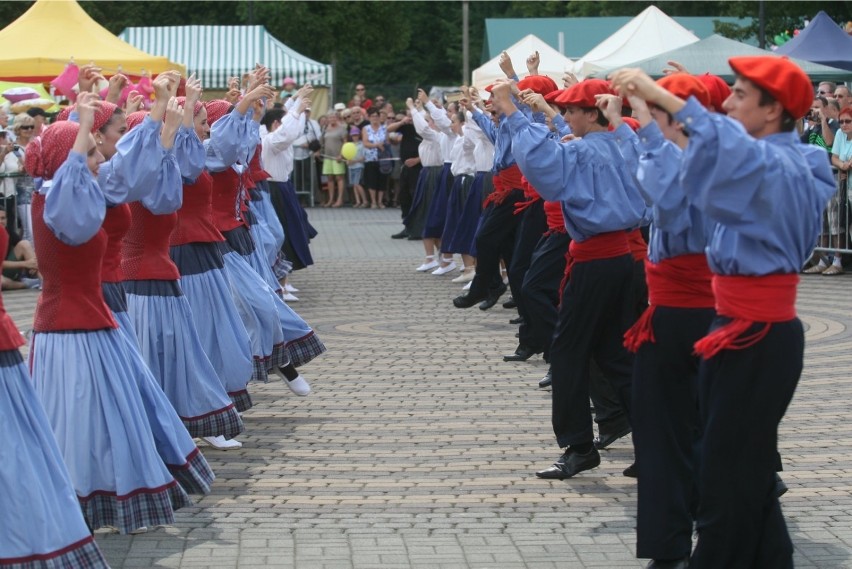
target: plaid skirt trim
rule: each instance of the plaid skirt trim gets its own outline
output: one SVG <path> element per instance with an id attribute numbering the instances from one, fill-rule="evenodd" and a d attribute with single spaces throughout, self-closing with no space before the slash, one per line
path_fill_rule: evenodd
<path id="1" fill-rule="evenodd" d="M 238 412 L 243 412 L 249 410 L 253 405 L 251 397 L 247 390 L 242 390 L 235 392 L 229 392 L 228 394 Z M 254 374 L 252 378 L 254 380 Z M 265 375 L 265 368 L 264 373 Z"/>
<path id="2" fill-rule="evenodd" d="M 256 355 L 253 359 L 253 373 L 250 381 L 260 381 L 264 383 L 268 383 L 267 366 L 267 362 L 269 358 L 263 358 Z"/>
<path id="3" fill-rule="evenodd" d="M 110 569 L 108 564 L 91 535 L 79 541 L 54 552 L 42 554 L 36 554 L 25 557 L 9 558 L 0 558 L 0 565 L 5 569 L 42 569 L 71 567 L 77 569 Z"/>
<path id="4" fill-rule="evenodd" d="M 197 447 L 187 458 L 187 462 L 181 466 L 170 465 L 166 465 L 170 472 L 178 483 L 187 494 L 207 495 L 210 491 L 210 486 L 215 478 L 215 476 L 205 458 Z"/>
<path id="5" fill-rule="evenodd" d="M 144 526 L 172 525 L 174 521 L 174 511 L 192 504 L 190 498 L 176 480 L 170 483 L 157 489 L 140 489 L 125 497 L 108 492 L 97 492 L 85 498 L 78 497 L 85 519 L 92 530 L 107 526 L 115 527 L 122 535 Z"/>
<path id="6" fill-rule="evenodd" d="M 296 340 L 287 343 L 287 348 L 289 351 L 290 359 L 295 367 L 299 367 L 309 362 L 327 350 L 323 343 L 312 330 L 310 333 Z"/>
<path id="7" fill-rule="evenodd" d="M 196 438 L 205 437 L 212 437 L 221 435 L 228 439 L 233 438 L 243 431 L 243 426 L 242 421 L 233 403 L 226 407 L 201 416 L 189 418 L 184 417 L 180 417 L 183 423 L 192 437 Z"/>
<path id="8" fill-rule="evenodd" d="M 266 362 L 266 370 L 273 370 L 282 367 L 286 367 L 291 361 L 290 351 L 286 343 L 282 342 L 273 346 L 272 354 Z"/>

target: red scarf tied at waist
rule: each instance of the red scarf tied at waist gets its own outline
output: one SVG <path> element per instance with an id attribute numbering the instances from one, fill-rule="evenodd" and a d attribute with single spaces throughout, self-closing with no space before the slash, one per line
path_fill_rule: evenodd
<path id="1" fill-rule="evenodd" d="M 657 306 L 684 308 L 712 308 L 716 304 L 711 284 L 713 276 L 709 269 L 705 254 L 691 254 L 665 259 L 657 264 L 645 259 L 646 280 L 649 294 L 649 306 L 638 320 L 624 335 L 624 345 L 630 352 L 635 352 L 646 342 L 655 342 L 652 324 L 652 319 Z"/>
<path id="2" fill-rule="evenodd" d="M 522 188 L 522 175 L 517 163 L 499 172 L 493 177 L 494 191 L 487 197 L 483 203 L 483 208 L 490 204 L 501 205 L 513 190 Z"/>
<path id="3" fill-rule="evenodd" d="M 636 262 L 640 262 L 646 260 L 647 256 L 647 250 L 648 246 L 643 237 L 640 229 L 637 228 L 627 234 L 628 243 L 631 254 Z"/>
<path id="4" fill-rule="evenodd" d="M 619 257 L 630 253 L 627 238 L 627 233 L 623 231 L 615 231 L 592 236 L 581 242 L 571 241 L 566 258 L 566 265 L 562 281 L 560 285 L 560 299 L 569 279 L 574 263 Z"/>
<path id="5" fill-rule="evenodd" d="M 561 204 L 560 202 L 545 201 L 543 206 L 548 227 L 547 235 L 555 233 L 567 233 L 563 214 Z"/>
<path id="6" fill-rule="evenodd" d="M 525 200 L 523 201 L 516 202 L 514 209 L 514 215 L 518 215 L 520 214 L 535 203 L 541 200 L 541 197 L 533 186 L 528 181 L 525 176 L 522 176 L 522 188 L 524 192 Z"/>
<path id="7" fill-rule="evenodd" d="M 796 318 L 795 302 L 799 276 L 794 274 L 759 276 L 732 276 L 714 275 L 712 281 L 713 290 L 716 300 L 716 310 L 719 315 L 732 318 L 731 322 L 714 330 L 695 344 L 695 353 L 708 360 L 724 349 L 736 350 L 751 347 L 764 338 L 770 329 L 771 323 L 788 321 Z M 747 336 L 742 335 L 756 322 L 766 323 L 761 330 Z"/>

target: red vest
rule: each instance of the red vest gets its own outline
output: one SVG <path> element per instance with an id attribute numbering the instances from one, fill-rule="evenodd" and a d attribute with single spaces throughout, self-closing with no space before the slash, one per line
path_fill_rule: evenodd
<path id="1" fill-rule="evenodd" d="M 6 312 L 2 300 L 2 296 L 0 296 L 0 351 L 6 351 L 16 349 L 26 342 L 11 318 Z M 6 229 L 0 226 L 0 250 L 5 251 L 8 249 L 9 237 Z"/>
<path id="2" fill-rule="evenodd" d="M 213 187 L 213 180 L 210 174 L 205 170 L 193 185 L 183 185 L 183 201 L 182 206 L 177 213 L 177 223 L 170 237 L 170 246 L 176 246 L 191 243 L 204 243 L 224 241 L 224 238 L 213 223 L 212 197 Z"/>
<path id="3" fill-rule="evenodd" d="M 106 232 L 101 228 L 88 242 L 76 247 L 61 242 L 44 223 L 44 195 L 34 193 L 32 197 L 32 219 L 36 253 L 42 278 L 42 291 L 36 308 L 34 327 L 35 332 L 50 332 L 72 330 L 97 330 L 117 327 L 112 315 L 103 298 L 101 283 L 101 268 L 108 241 Z"/>
<path id="4" fill-rule="evenodd" d="M 101 277 L 103 282 L 114 283 L 122 282 L 124 280 L 121 269 L 121 261 L 122 241 L 130 226 L 131 220 L 130 207 L 126 204 L 121 204 L 107 209 L 105 219 L 102 227 L 108 238 L 108 242 L 101 269 Z"/>
<path id="5" fill-rule="evenodd" d="M 169 246 L 170 236 L 177 222 L 178 214 L 174 212 L 169 214 L 155 215 L 148 210 L 139 202 L 134 202 L 130 206 L 132 216 L 130 228 L 123 241 L 121 267 L 125 280 L 176 280 L 180 278 L 179 271 L 169 256 Z"/>
<path id="6" fill-rule="evenodd" d="M 213 182 L 212 199 L 213 223 L 220 232 L 229 231 L 244 224 L 241 213 L 242 209 L 242 186 L 239 175 L 230 167 L 223 171 L 211 174 Z"/>

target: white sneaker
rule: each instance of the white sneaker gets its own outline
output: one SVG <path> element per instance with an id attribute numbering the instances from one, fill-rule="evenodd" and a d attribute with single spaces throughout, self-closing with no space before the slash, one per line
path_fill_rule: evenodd
<path id="1" fill-rule="evenodd" d="M 444 267 L 440 267 L 436 270 L 431 273 L 433 275 L 443 275 L 456 270 L 457 266 L 455 262 L 451 262 L 450 264 Z"/>
<path id="2" fill-rule="evenodd" d="M 281 298 L 285 301 L 290 302 L 299 301 L 299 298 L 292 294 L 292 293 L 285 290 L 282 295 Z"/>
<path id="3" fill-rule="evenodd" d="M 429 271 L 438 267 L 439 267 L 439 262 L 434 260 L 423 264 L 416 268 L 416 271 L 420 272 L 424 272 Z"/>
<path id="4" fill-rule="evenodd" d="M 293 393 L 299 396 L 306 396 L 311 393 L 311 388 L 309 384 L 303 376 L 299 375 L 291 381 L 285 378 L 285 382 L 290 389 Z"/>
<path id="5" fill-rule="evenodd" d="M 288 283 L 284 286 L 285 291 L 291 293 L 299 292 L 299 289 L 296 288 Z"/>
<path id="6" fill-rule="evenodd" d="M 475 269 L 465 269 L 463 273 L 454 279 L 450 282 L 457 283 L 468 283 L 472 281 L 475 276 Z"/>
<path id="7" fill-rule="evenodd" d="M 470 290 L 472 283 L 472 278 L 471 281 L 466 284 L 463 288 L 463 289 L 461 290 L 466 291 Z"/>
<path id="8" fill-rule="evenodd" d="M 135 535 L 144 534 L 148 532 L 148 528 L 146 526 L 142 526 L 140 527 L 135 529 L 129 532 L 130 535 Z"/>
<path id="9" fill-rule="evenodd" d="M 222 435 L 214 437 L 203 437 L 203 440 L 215 448 L 221 450 L 229 450 L 243 447 L 242 443 L 234 439 L 225 439 Z"/>

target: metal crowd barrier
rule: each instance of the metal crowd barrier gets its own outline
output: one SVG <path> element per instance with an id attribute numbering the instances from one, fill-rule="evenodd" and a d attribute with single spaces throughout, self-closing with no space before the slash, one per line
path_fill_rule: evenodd
<path id="1" fill-rule="evenodd" d="M 845 173 L 833 169 L 837 190 L 824 211 L 820 236 L 815 250 L 822 253 L 831 253 L 852 254 L 852 240 L 850 236 L 852 216 L 850 216 L 849 195 Z M 852 177 L 852 170 L 848 174 Z"/>
<path id="2" fill-rule="evenodd" d="M 314 207 L 318 185 L 317 169 L 313 153 L 307 159 L 299 160 L 294 160 L 293 182 L 297 196 L 307 196 L 310 207 Z"/>

